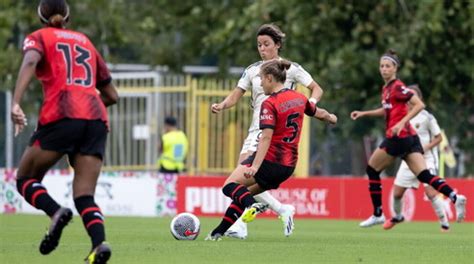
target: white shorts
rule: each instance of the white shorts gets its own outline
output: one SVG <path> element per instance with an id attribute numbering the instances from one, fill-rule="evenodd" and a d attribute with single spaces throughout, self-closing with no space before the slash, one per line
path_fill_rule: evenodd
<path id="1" fill-rule="evenodd" d="M 420 183 L 416 176 L 414 174 L 409 168 L 405 161 L 402 161 L 402 162 L 398 171 L 395 179 L 394 184 L 405 188 L 412 188 L 416 189 L 418 188 Z M 434 175 L 436 175 L 437 171 L 434 160 L 427 159 L 426 162 L 427 167 L 430 172 Z"/>
<path id="2" fill-rule="evenodd" d="M 259 140 L 261 136 L 261 130 L 252 130 L 254 131 L 250 131 L 246 139 L 245 140 L 241 151 L 240 154 L 245 154 L 249 153 L 256 152 Z"/>

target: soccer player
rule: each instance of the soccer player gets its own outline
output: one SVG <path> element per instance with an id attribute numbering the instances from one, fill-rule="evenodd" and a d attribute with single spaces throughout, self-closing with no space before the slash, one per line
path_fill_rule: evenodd
<path id="1" fill-rule="evenodd" d="M 304 114 L 335 124 L 337 120 L 336 116 L 321 108 L 317 108 L 315 103 L 310 101 L 303 95 L 291 89 L 285 87 L 286 75 L 292 64 L 285 60 L 275 59 L 262 63 L 259 73 L 264 94 L 270 96 L 262 102 L 259 118 L 259 127 L 262 131 L 257 151 L 241 163 L 224 182 L 223 193 L 232 199 L 232 203 L 228 208 L 220 224 L 207 236 L 205 240 L 219 240 L 229 228 L 241 215 L 244 222 L 249 222 L 266 209 L 267 205 L 256 201 L 253 196 L 271 189 L 277 189 L 281 183 L 288 179 L 292 174 L 296 165 L 298 156 L 298 147 Z"/>
<path id="2" fill-rule="evenodd" d="M 259 128 L 259 115 L 262 102 L 267 98 L 263 90 L 259 74 L 262 64 L 266 61 L 274 59 L 280 59 L 279 52 L 282 48 L 285 35 L 278 26 L 271 24 L 264 24 L 257 30 L 257 45 L 258 51 L 262 60 L 250 65 L 244 72 L 238 83 L 236 88 L 220 103 L 212 104 L 211 109 L 213 113 L 218 113 L 226 109 L 233 107 L 240 99 L 246 91 L 250 90 L 252 94 L 251 105 L 254 111 L 251 124 L 248 131 L 248 136 L 243 145 L 238 162 L 240 163 L 255 152 L 262 132 Z M 319 85 L 313 80 L 310 74 L 299 65 L 295 63 L 291 63 L 291 67 L 288 69 L 284 88 L 296 89 L 296 83 L 300 83 L 312 91 L 310 99 L 315 105 L 321 97 L 323 92 Z M 267 191 L 256 196 L 257 200 L 269 205 L 270 209 L 279 215 L 283 222 L 284 226 L 284 235 L 288 236 L 292 234 L 294 227 L 293 217 L 296 209 L 291 205 L 282 204 L 277 200 Z M 226 235 L 233 237 L 244 239 L 247 237 L 247 225 L 240 220 L 238 220 L 235 225 L 230 228 Z"/>
<path id="3" fill-rule="evenodd" d="M 426 110 L 421 110 L 414 118 L 410 120 L 410 124 L 414 127 L 420 139 L 424 153 L 424 157 L 428 169 L 433 175 L 437 174 L 438 168 L 438 152 L 436 147 L 439 145 L 442 139 L 441 130 L 435 117 Z M 397 173 L 394 184 L 393 205 L 395 216 L 386 220 L 383 226 L 386 230 L 391 228 L 397 224 L 403 222 L 404 218 L 401 211 L 402 207 L 402 198 L 407 188 L 412 188 L 417 189 L 419 185 L 419 181 L 410 170 L 406 162 L 402 161 L 401 165 Z M 449 223 L 444 208 L 443 199 L 434 188 L 424 183 L 425 192 L 431 203 L 441 225 L 441 231 L 445 232 L 449 231 Z M 418 97 L 422 100 L 422 93 L 418 85 L 411 85 L 407 87 L 414 91 Z"/>
<path id="4" fill-rule="evenodd" d="M 366 170 L 369 180 L 369 192 L 371 197 L 373 208 L 373 215 L 366 220 L 360 223 L 360 227 L 368 227 L 379 224 L 383 224 L 386 221 L 382 211 L 382 192 L 380 176 L 381 171 L 391 164 L 398 157 L 403 159 L 419 181 L 429 184 L 435 189 L 446 196 L 455 204 L 457 215 L 457 220 L 462 221 L 465 216 L 466 197 L 455 193 L 451 187 L 441 178 L 432 174 L 427 168 L 426 163 L 423 157 L 423 147 L 421 146 L 419 138 L 409 121 L 422 110 L 425 106 L 418 96 L 410 90 L 406 88 L 404 83 L 397 78 L 397 72 L 400 65 L 400 61 L 397 55 L 392 49 L 381 56 L 379 63 L 379 71 L 386 84 L 382 87 L 381 101 L 382 107 L 373 110 L 365 111 L 353 111 L 350 116 L 354 120 L 366 116 L 385 116 L 386 122 L 386 128 L 385 139 L 370 157 Z M 409 109 L 407 103 L 409 103 L 413 106 Z"/>
<path id="5" fill-rule="evenodd" d="M 84 34 L 64 28 L 70 17 L 69 7 L 64 0 L 42 0 L 37 8 L 39 17 L 44 26 L 26 37 L 23 47 L 24 56 L 17 80 L 12 103 L 11 117 L 15 125 L 15 134 L 20 133 L 26 124 L 25 116 L 20 105 L 21 99 L 35 73 L 42 85 L 44 98 L 40 112 L 37 127 L 20 161 L 16 177 L 18 191 L 30 205 L 45 212 L 51 219 L 51 224 L 39 247 L 41 254 L 50 254 L 58 245 L 62 231 L 72 218 L 73 213 L 71 209 L 60 206 L 48 193 L 45 186 L 41 182 L 46 173 L 64 154 L 68 155 L 71 166 L 74 168 L 73 195 L 75 206 L 91 239 L 92 249 L 86 259 L 86 263 L 106 263 L 111 255 L 111 249 L 105 241 L 104 218 L 99 207 L 94 200 L 94 194 L 98 177 L 101 169 L 108 129 L 108 119 L 106 107 L 117 102 L 118 95 L 111 81 L 111 76 L 104 61 L 88 38 Z"/>

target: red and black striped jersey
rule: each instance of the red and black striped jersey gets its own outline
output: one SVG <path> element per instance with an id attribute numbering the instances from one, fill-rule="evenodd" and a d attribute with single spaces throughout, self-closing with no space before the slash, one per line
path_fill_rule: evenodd
<path id="1" fill-rule="evenodd" d="M 36 75 L 42 84 L 44 98 L 40 112 L 39 123 L 43 125 L 65 118 L 108 121 L 106 108 L 95 88 L 109 84 L 112 78 L 104 61 L 91 42 L 84 34 L 74 31 L 49 27 L 31 33 L 24 41 L 23 49 L 24 53 L 31 50 L 35 50 L 43 57 L 36 67 Z"/>
<path id="2" fill-rule="evenodd" d="M 410 100 L 414 93 L 409 89 L 405 85 L 401 80 L 397 79 L 391 81 L 383 87 L 382 96 L 382 105 L 385 110 L 386 128 L 386 137 L 389 138 L 393 137 L 391 129 L 394 126 L 408 114 L 409 108 L 407 104 L 409 100 Z M 411 125 L 410 122 L 406 122 L 405 126 L 403 128 L 398 137 L 403 138 L 410 136 L 416 135 L 416 132 Z"/>
<path id="3" fill-rule="evenodd" d="M 265 129 L 270 128 L 274 130 L 269 149 L 265 156 L 265 160 L 286 166 L 295 167 L 298 159 L 298 147 L 303 121 L 304 113 L 313 117 L 316 112 L 316 108 L 315 104 L 311 104 L 305 96 L 293 90 L 288 89 L 284 89 L 269 96 L 262 104 L 260 115 L 260 129 Z"/>

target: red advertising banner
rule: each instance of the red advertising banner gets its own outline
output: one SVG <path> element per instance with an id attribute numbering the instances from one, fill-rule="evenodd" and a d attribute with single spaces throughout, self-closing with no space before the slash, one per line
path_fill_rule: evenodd
<path id="1" fill-rule="evenodd" d="M 361 178 L 314 177 L 316 178 L 297 179 L 293 178 L 287 181 L 276 190 L 271 190 L 272 195 L 283 203 L 288 203 L 294 205 L 296 209 L 296 217 L 303 218 L 336 219 L 364 219 L 371 215 L 372 207 L 368 190 L 368 180 Z M 177 187 L 177 212 L 189 212 L 202 216 L 222 216 L 231 200 L 224 196 L 221 190 L 225 177 L 203 177 L 195 176 L 191 177 L 183 176 L 178 178 Z M 429 200 L 425 197 L 422 184 L 419 190 L 406 190 L 403 203 L 403 213 L 407 221 L 417 220 L 432 221 L 437 220 Z M 448 183 L 459 193 L 464 194 L 468 200 L 466 221 L 474 221 L 474 180 L 449 179 Z M 383 190 L 383 207 L 386 217 L 390 217 L 392 213 L 391 202 L 393 183 L 393 178 L 382 180 Z M 456 216 L 454 206 L 446 197 L 444 202 L 447 215 L 450 221 L 455 221 Z M 267 215 L 273 214 L 267 211 Z"/>

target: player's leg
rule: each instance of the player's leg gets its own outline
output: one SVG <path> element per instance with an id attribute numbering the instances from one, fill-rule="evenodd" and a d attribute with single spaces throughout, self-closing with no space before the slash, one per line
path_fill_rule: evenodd
<path id="1" fill-rule="evenodd" d="M 384 229 L 387 230 L 392 228 L 397 224 L 401 223 L 405 220 L 402 214 L 402 199 L 404 194 L 407 188 L 397 185 L 395 182 L 394 186 L 393 193 L 393 203 L 392 205 L 395 215 L 389 219 L 386 220 L 383 226 Z"/>
<path id="2" fill-rule="evenodd" d="M 425 184 L 425 193 L 431 202 L 433 208 L 435 213 L 438 218 L 441 225 L 441 231 L 444 232 L 448 232 L 449 230 L 449 223 L 448 218 L 444 209 L 444 206 L 443 199 L 438 191 L 437 191 L 432 187 L 428 185 Z"/>
<path id="3" fill-rule="evenodd" d="M 99 157 L 90 155 L 77 154 L 72 158 L 74 163 L 75 173 L 73 183 L 73 194 L 75 206 L 82 219 L 85 228 L 91 240 L 92 248 L 90 253 L 86 260 L 91 263 L 93 263 L 99 259 L 105 261 L 110 258 L 111 251 L 105 240 L 104 216 L 102 214 L 101 210 L 94 200 L 95 189 L 102 165 L 102 161 Z"/>
<path id="4" fill-rule="evenodd" d="M 262 192 L 261 190 L 255 187 L 256 183 L 254 177 L 248 178 L 244 177 L 243 173 L 246 167 L 242 165 L 239 165 L 226 180 L 224 184 L 223 191 L 224 194 L 232 199 L 232 202 L 227 209 L 221 222 L 215 229 L 210 232 L 206 238 L 206 240 L 219 240 L 221 236 L 225 234 L 229 235 L 229 228 L 234 225 L 247 208 L 256 208 L 263 211 L 264 209 L 264 205 L 256 202 L 249 189 L 253 186 L 252 190 L 256 193 Z M 238 234 L 230 237 L 245 239 L 246 235 Z M 232 229 L 231 232 L 235 232 Z"/>
<path id="5" fill-rule="evenodd" d="M 453 190 L 445 181 L 445 180 L 437 176 L 433 176 L 427 168 L 422 153 L 414 152 L 407 155 L 405 159 L 409 167 L 421 182 L 431 185 L 434 189 L 443 194 L 447 197 L 455 204 L 457 217 L 457 221 L 460 222 L 465 218 L 466 196 L 456 194 Z"/>
<path id="6" fill-rule="evenodd" d="M 105 241 L 106 239 L 104 221 L 104 217 L 99 207 L 96 203 L 94 197 L 97 182 L 103 163 L 102 157 L 104 156 L 107 133 L 107 128 L 104 122 L 97 120 L 85 121 L 84 132 L 82 137 L 75 153 L 70 156 L 70 160 L 74 166 L 75 172 L 73 183 L 73 195 L 75 206 L 82 219 L 85 228 L 91 240 L 92 249 L 86 258 L 86 263 L 106 263 L 111 255 L 111 250 L 109 245 Z"/>
<path id="7" fill-rule="evenodd" d="M 369 163 L 366 170 L 369 180 L 369 191 L 373 207 L 373 215 L 366 220 L 360 223 L 360 227 L 368 227 L 379 224 L 383 224 L 385 220 L 382 209 L 382 191 L 380 175 L 381 171 L 393 162 L 395 158 L 387 153 L 386 151 L 380 148 L 377 148 L 370 158 Z"/>
<path id="8" fill-rule="evenodd" d="M 77 131 L 75 127 L 66 124 L 68 120 L 61 120 L 45 126 L 39 126 L 31 138 L 30 144 L 21 160 L 17 176 L 17 186 L 20 193 L 24 196 L 27 201 L 35 207 L 44 211 L 51 217 L 51 223 L 47 232 L 41 241 L 39 250 L 43 254 L 48 254 L 56 248 L 59 243 L 63 229 L 69 222 L 72 218 L 72 211 L 68 208 L 63 208 L 47 193 L 46 188 L 40 183 L 48 169 L 52 166 L 66 153 L 72 148 L 71 140 L 74 137 L 72 132 Z"/>

